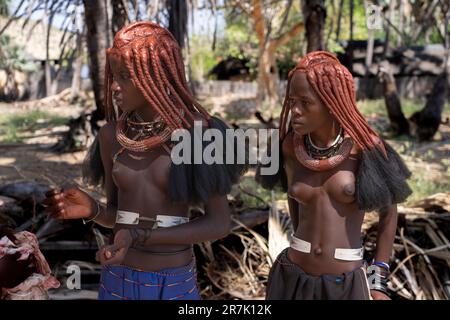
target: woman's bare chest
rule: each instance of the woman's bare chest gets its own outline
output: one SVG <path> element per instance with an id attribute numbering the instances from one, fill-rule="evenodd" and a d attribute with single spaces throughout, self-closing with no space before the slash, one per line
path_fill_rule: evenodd
<path id="1" fill-rule="evenodd" d="M 324 196 L 335 202 L 349 204 L 355 201 L 356 181 L 356 173 L 358 166 L 358 160 L 349 158 L 335 168 L 325 171 L 313 171 L 303 166 L 297 161 L 288 161 L 286 164 L 289 186 L 288 191 L 288 195 L 301 203 L 306 205 L 318 201 L 324 200 Z"/>
<path id="2" fill-rule="evenodd" d="M 169 172 L 171 163 L 170 156 L 165 153 L 161 150 L 157 150 L 141 153 L 131 152 L 127 150 L 123 150 L 115 159 L 113 157 L 112 171 L 111 173 L 113 181 L 120 191 L 137 192 L 143 189 L 156 188 L 164 190 L 167 189 L 169 178 Z"/>

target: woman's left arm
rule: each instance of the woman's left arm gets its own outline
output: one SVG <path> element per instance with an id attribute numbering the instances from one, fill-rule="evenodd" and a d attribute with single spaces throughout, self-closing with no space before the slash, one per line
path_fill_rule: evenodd
<path id="1" fill-rule="evenodd" d="M 396 232 L 397 226 L 397 217 L 398 219 L 397 206 L 392 204 L 391 206 L 383 208 L 379 210 L 379 221 L 376 244 L 376 248 L 374 258 L 375 261 L 383 263 L 389 264 Z M 385 293 L 375 290 L 371 290 L 371 294 L 373 299 L 378 300 L 386 300 L 390 299 Z"/>
<path id="2" fill-rule="evenodd" d="M 397 224 L 397 217 L 398 217 L 396 204 L 391 206 L 383 208 L 379 210 L 379 221 L 376 244 L 376 249 L 374 259 L 381 262 L 389 263 L 391 255 L 396 232 Z"/>
<path id="3" fill-rule="evenodd" d="M 150 235 L 143 245 L 164 244 L 192 244 L 222 238 L 229 234 L 231 225 L 230 210 L 226 195 L 213 195 L 205 205 L 205 215 L 187 223 L 167 228 L 159 228 L 152 230 Z"/>
<path id="4" fill-rule="evenodd" d="M 146 246 L 156 244 L 188 245 L 222 238 L 229 234 L 231 225 L 230 210 L 226 195 L 214 195 L 209 199 L 205 205 L 205 215 L 187 223 L 171 227 L 154 229 L 149 233 L 144 233 L 144 239 L 139 239 L 139 245 Z M 129 229 L 121 229 L 114 235 L 114 243 L 101 248 L 97 253 L 97 260 L 104 264 L 120 264 L 124 259 L 129 247 L 131 246 L 134 240 Z"/>

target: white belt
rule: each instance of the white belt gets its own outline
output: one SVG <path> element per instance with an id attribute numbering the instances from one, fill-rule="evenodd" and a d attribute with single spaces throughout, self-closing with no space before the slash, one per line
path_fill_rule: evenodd
<path id="1" fill-rule="evenodd" d="M 364 248 L 353 249 L 341 248 L 336 248 L 334 254 L 334 258 L 336 259 L 348 261 L 358 261 L 363 259 Z M 300 252 L 307 253 L 311 253 L 311 243 L 298 238 L 293 235 L 292 236 L 290 244 L 290 247 Z"/>
<path id="2" fill-rule="evenodd" d="M 175 216 L 161 215 L 157 215 L 156 218 L 156 224 L 155 222 L 156 227 L 154 226 L 153 228 L 170 227 L 182 224 L 189 222 L 189 217 Z"/>
<path id="3" fill-rule="evenodd" d="M 291 239 L 290 246 L 290 247 L 298 251 L 305 253 L 310 253 L 311 251 L 311 243 L 308 242 L 296 237 L 293 234 Z"/>
<path id="4" fill-rule="evenodd" d="M 128 211 L 121 210 L 117 210 L 116 223 L 125 224 L 137 225 L 141 221 L 146 221 L 155 222 L 153 229 L 164 227 L 170 227 L 189 222 L 189 218 L 180 216 L 158 215 L 157 214 L 156 219 L 147 217 L 141 216 L 137 213 Z"/>

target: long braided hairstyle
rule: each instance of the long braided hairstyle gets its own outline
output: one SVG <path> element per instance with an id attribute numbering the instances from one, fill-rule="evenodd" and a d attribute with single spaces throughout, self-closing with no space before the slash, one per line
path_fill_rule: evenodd
<path id="1" fill-rule="evenodd" d="M 206 110 L 196 101 L 187 84 L 181 50 L 176 40 L 168 30 L 152 22 L 135 22 L 118 31 L 114 38 L 113 48 L 107 49 L 104 90 L 104 111 L 107 122 L 116 122 L 116 136 L 119 143 L 127 149 L 147 150 L 161 146 L 169 140 L 173 132 L 178 129 L 189 129 L 193 138 L 192 130 L 195 120 L 203 120 L 204 126 L 220 130 L 225 137 L 225 130 L 229 128 L 224 122 L 215 117 L 210 116 Z M 141 93 L 148 103 L 148 107 L 154 109 L 165 124 L 165 131 L 141 140 L 136 141 L 119 134 L 119 128 L 125 123 L 127 114 L 116 109 L 112 101 L 112 86 L 113 78 L 108 58 L 111 54 L 121 58 L 126 66 L 133 84 Z M 201 164 L 172 164 L 169 181 L 169 195 L 173 201 L 186 202 L 205 202 L 213 193 L 225 194 L 229 192 L 232 186 L 246 170 L 246 166 L 218 164 L 211 165 Z M 98 139 L 96 139 L 86 159 L 83 174 L 87 182 L 95 185 L 104 184 L 104 174 L 98 147 Z M 220 150 L 226 150 L 221 145 Z"/>
<path id="2" fill-rule="evenodd" d="M 134 86 L 137 87 L 151 107 L 160 115 L 167 126 L 173 130 L 180 128 L 190 128 L 194 120 L 194 113 L 198 112 L 208 120 L 210 116 L 194 98 L 189 89 L 185 77 L 184 66 L 180 48 L 176 40 L 169 31 L 154 23 L 148 22 L 135 22 L 121 29 L 115 36 L 112 48 L 107 49 L 107 56 L 114 54 L 120 56 L 125 63 Z M 113 80 L 108 59 L 105 70 L 104 100 L 106 121 L 119 120 L 122 112 L 114 110 L 112 102 L 112 94 L 111 85 Z M 159 135 L 148 138 L 156 143 L 161 143 Z"/>
<path id="3" fill-rule="evenodd" d="M 359 148 L 362 154 L 356 181 L 356 199 L 361 210 L 373 210 L 404 201 L 411 192 L 405 180 L 409 178 L 411 174 L 399 156 L 369 125 L 357 107 L 354 80 L 347 68 L 340 63 L 338 59 L 329 52 L 321 51 L 316 51 L 308 54 L 300 60 L 296 66 L 289 73 L 286 93 L 280 117 L 280 144 L 291 130 L 289 98 L 290 83 L 295 72 L 304 72 L 310 85 L 336 120 Z M 284 169 L 275 176 L 257 177 L 266 188 L 273 188 L 277 182 L 281 182 L 284 188 L 287 188 L 286 179 Z"/>
<path id="4" fill-rule="evenodd" d="M 356 106 L 356 102 L 354 82 L 351 74 L 331 53 L 322 51 L 315 51 L 302 58 L 297 65 L 289 73 L 287 90 L 281 114 L 280 123 L 281 139 L 283 139 L 291 124 L 288 122 L 290 111 L 288 100 L 291 80 L 295 72 L 298 71 L 305 73 L 310 84 L 329 110 L 333 116 L 344 129 L 357 145 L 361 149 L 374 149 L 378 135 L 369 125 Z M 379 145 L 384 153 L 385 151 L 383 146 Z"/>

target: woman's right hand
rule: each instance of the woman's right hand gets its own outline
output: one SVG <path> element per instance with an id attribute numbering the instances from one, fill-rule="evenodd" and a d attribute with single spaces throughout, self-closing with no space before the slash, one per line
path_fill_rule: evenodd
<path id="1" fill-rule="evenodd" d="M 60 219 L 71 219 L 88 218 L 95 214 L 97 209 L 96 201 L 93 198 L 83 191 L 76 187 L 71 187 L 59 190 L 53 189 L 46 193 L 46 198 L 42 203 L 46 208 L 45 210 L 53 217 Z"/>

